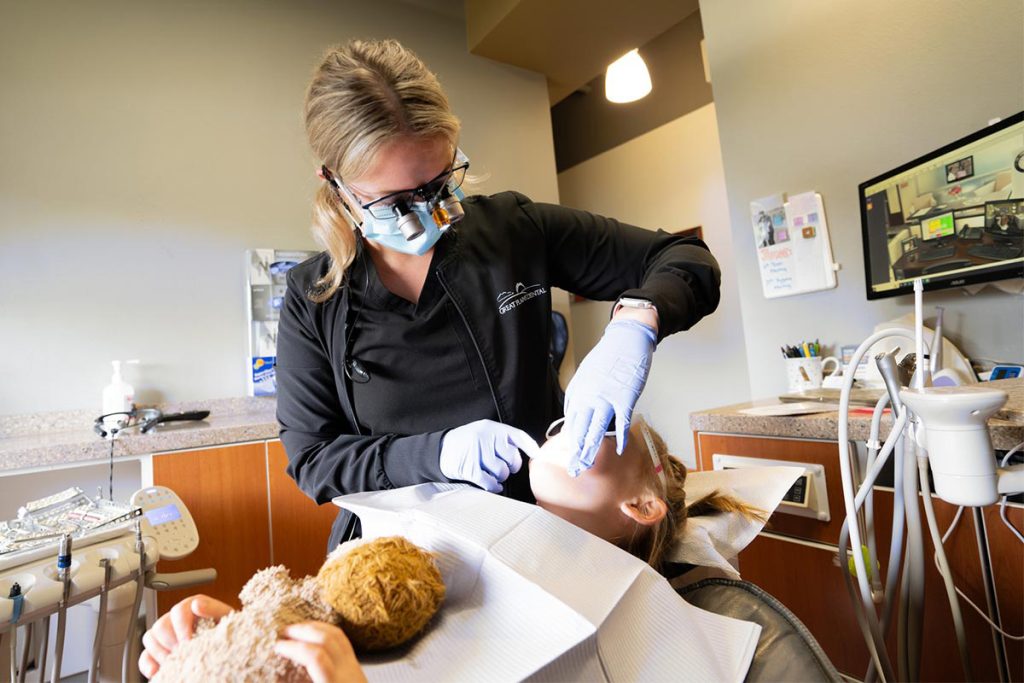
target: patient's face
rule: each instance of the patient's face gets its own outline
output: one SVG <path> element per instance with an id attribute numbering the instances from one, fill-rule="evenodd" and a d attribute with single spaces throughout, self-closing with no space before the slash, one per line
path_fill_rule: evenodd
<path id="1" fill-rule="evenodd" d="M 538 505 L 564 519 L 604 539 L 612 542 L 631 537 L 636 529 L 636 522 L 620 510 L 622 503 L 631 500 L 644 489 L 644 454 L 635 444 L 644 442 L 638 428 L 631 427 L 627 448 L 621 457 L 615 453 L 615 438 L 605 437 L 592 467 L 574 478 L 567 473 L 568 459 L 571 453 L 570 440 L 563 431 L 548 439 L 541 448 L 541 456 L 530 461 L 529 468 L 531 487 Z"/>

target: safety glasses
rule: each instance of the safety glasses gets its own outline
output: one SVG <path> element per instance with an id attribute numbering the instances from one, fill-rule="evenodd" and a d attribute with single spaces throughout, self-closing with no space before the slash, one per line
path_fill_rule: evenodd
<path id="1" fill-rule="evenodd" d="M 634 414 L 636 418 L 641 420 L 640 429 L 643 438 L 656 475 L 662 488 L 663 495 L 667 495 L 667 479 L 662 461 L 659 455 L 653 435 L 641 415 Z M 544 435 L 549 439 L 560 433 L 564 425 L 565 417 L 553 421 Z M 604 437 L 616 437 L 615 423 L 612 418 Z"/>
<path id="2" fill-rule="evenodd" d="M 560 433 L 564 425 L 565 420 L 564 416 L 551 423 L 544 436 L 549 439 Z M 607 430 L 604 435 L 606 437 L 616 437 L 614 417 L 609 424 Z"/>

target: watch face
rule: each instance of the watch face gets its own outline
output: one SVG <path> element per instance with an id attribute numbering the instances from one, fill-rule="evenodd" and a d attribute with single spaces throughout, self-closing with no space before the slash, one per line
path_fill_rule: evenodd
<path id="1" fill-rule="evenodd" d="M 650 300 L 627 297 L 623 297 L 618 302 L 620 306 L 635 308 L 653 308 L 653 304 Z"/>
<path id="2" fill-rule="evenodd" d="M 1016 157 L 1014 161 L 1014 166 L 1018 172 L 1024 173 L 1024 151 L 1021 151 Z"/>

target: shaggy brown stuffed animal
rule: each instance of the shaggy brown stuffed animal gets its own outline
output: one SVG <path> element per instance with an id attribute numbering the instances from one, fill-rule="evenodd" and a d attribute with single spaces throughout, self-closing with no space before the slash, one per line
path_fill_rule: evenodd
<path id="1" fill-rule="evenodd" d="M 344 544 L 331 554 L 316 576 L 293 580 L 283 565 L 261 570 L 249 580 L 239 595 L 243 608 L 225 616 L 215 625 L 207 619 L 198 620 L 195 637 L 179 645 L 163 663 L 153 682 L 190 681 L 309 681 L 304 669 L 273 652 L 279 632 L 289 625 L 313 619 L 340 625 L 358 652 L 389 649 L 405 642 L 422 630 L 437 611 L 446 591 L 432 555 L 401 537 L 387 537 Z"/>

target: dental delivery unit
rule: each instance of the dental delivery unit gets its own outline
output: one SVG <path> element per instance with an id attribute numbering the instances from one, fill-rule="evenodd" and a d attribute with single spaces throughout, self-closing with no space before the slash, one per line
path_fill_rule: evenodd
<path id="1" fill-rule="evenodd" d="M 136 491 L 128 504 L 86 495 L 77 486 L 22 506 L 15 519 L 0 523 L 0 681 L 24 682 L 30 669 L 38 671 L 38 681 L 46 680 L 51 618 L 57 618 L 49 681 L 60 680 L 69 607 L 86 604 L 95 612 L 96 631 L 87 681 L 136 680 L 133 646 L 144 588 L 167 590 L 198 585 L 216 579 L 216 570 L 208 569 L 170 574 L 154 573 L 158 559 L 178 559 L 192 553 L 200 539 L 190 512 L 174 492 L 158 485 Z M 23 646 L 18 653 L 19 633 Z"/>
<path id="2" fill-rule="evenodd" d="M 841 555 L 849 551 L 851 560 L 838 562 L 854 604 L 857 620 L 871 657 L 864 681 L 919 681 L 924 609 L 924 543 L 918 497 L 919 488 L 928 529 L 953 618 L 965 679 L 973 680 L 960 603 L 944 550 L 932 500 L 932 480 L 936 497 L 961 508 L 952 525 L 967 507 L 975 517 L 979 548 L 987 547 L 981 507 L 998 503 L 1005 506 L 1006 496 L 1024 492 L 1024 465 L 1005 467 L 1010 457 L 1024 447 L 1024 442 L 1009 450 L 998 468 L 986 421 L 1008 400 L 1006 392 L 977 385 L 932 386 L 932 374 L 940 372 L 941 333 L 937 330 L 930 355 L 923 341 L 922 281 L 915 280 L 915 352 L 897 361 L 898 348 L 874 357 L 887 389 L 875 405 L 865 463 L 860 460 L 848 437 L 850 397 L 855 369 L 872 346 L 884 338 L 905 336 L 905 329 L 885 329 L 871 335 L 859 346 L 847 366 L 840 395 L 838 443 L 846 516 L 839 540 Z M 876 548 L 872 500 L 874 483 L 893 454 L 894 500 L 891 543 L 884 584 Z M 1021 638 L 1004 633 L 1000 623 L 997 598 L 987 553 L 981 552 L 981 575 L 988 603 L 988 616 L 975 607 L 991 626 L 1001 681 L 1009 681 L 1006 651 L 1001 637 Z M 894 423 L 884 443 L 879 442 L 880 421 L 886 406 L 891 406 Z M 896 625 L 897 659 L 895 669 L 887 651 L 886 634 Z M 1019 541 L 1024 542 L 1020 530 L 1012 529 Z"/>

